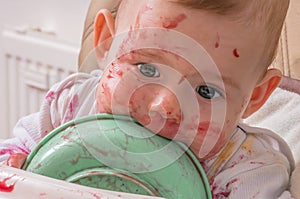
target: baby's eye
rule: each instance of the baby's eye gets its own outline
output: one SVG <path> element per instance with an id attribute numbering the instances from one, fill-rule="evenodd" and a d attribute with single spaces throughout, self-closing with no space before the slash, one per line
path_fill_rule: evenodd
<path id="1" fill-rule="evenodd" d="M 202 97 L 206 99 L 212 99 L 217 98 L 223 95 L 219 92 L 219 91 L 212 87 L 207 85 L 201 85 L 196 88 L 196 92 Z"/>
<path id="2" fill-rule="evenodd" d="M 138 66 L 138 68 L 143 75 L 147 77 L 159 77 L 160 75 L 159 71 L 157 69 L 154 65 L 145 63 L 140 63 L 136 65 Z"/>

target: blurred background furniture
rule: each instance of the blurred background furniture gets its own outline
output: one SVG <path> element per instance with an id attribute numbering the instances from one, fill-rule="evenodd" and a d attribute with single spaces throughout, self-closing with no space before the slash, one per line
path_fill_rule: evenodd
<path id="1" fill-rule="evenodd" d="M 30 0 L 13 0 L 11 1 L 0 1 L 0 90 L 1 94 L 0 103 L 0 140 L 12 136 L 12 129 L 19 118 L 30 113 L 35 112 L 39 109 L 41 101 L 50 86 L 72 73 L 77 71 L 77 61 L 80 48 L 83 26 L 90 0 L 44 0 L 40 1 Z"/>
<path id="2" fill-rule="evenodd" d="M 283 30 L 277 57 L 273 65 L 275 67 L 280 68 L 285 76 L 290 77 L 294 79 L 300 79 L 300 0 L 290 0 L 290 5 L 285 25 Z"/>

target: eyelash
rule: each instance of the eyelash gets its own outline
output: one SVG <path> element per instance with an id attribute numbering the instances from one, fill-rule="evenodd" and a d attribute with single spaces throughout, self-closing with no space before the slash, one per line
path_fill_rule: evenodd
<path id="1" fill-rule="evenodd" d="M 147 77 L 150 77 L 155 78 L 160 76 L 160 74 L 158 70 L 155 66 L 155 65 L 150 64 L 146 63 L 139 63 L 137 64 L 136 64 L 141 74 Z"/>
<path id="2" fill-rule="evenodd" d="M 223 95 L 221 92 L 214 88 L 208 85 L 201 85 L 199 86 L 195 89 L 198 94 L 202 97 L 206 99 L 212 100 L 213 99 L 220 97 L 224 96 Z M 212 91 L 214 92 L 211 92 Z M 218 96 L 215 96 L 216 95 Z"/>

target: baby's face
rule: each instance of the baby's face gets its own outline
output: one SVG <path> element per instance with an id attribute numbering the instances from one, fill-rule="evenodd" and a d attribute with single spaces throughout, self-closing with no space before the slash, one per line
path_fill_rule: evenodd
<path id="1" fill-rule="evenodd" d="M 127 5 L 120 8 L 120 14 L 117 25 L 117 31 L 109 55 L 109 64 L 100 81 L 97 94 L 97 107 L 99 112 L 103 112 L 131 116 L 154 132 L 166 137 L 186 143 L 198 157 L 200 161 L 216 154 L 232 136 L 241 117 L 248 104 L 252 91 L 258 80 L 259 73 L 256 69 L 262 49 L 258 47 L 262 41 L 256 40 L 258 33 L 253 30 L 247 29 L 241 24 L 204 11 L 189 9 L 180 5 L 163 0 L 128 0 Z"/>

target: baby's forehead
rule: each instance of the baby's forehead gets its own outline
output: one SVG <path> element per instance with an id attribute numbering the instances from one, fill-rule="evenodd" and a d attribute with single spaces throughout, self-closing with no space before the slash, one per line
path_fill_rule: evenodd
<path id="1" fill-rule="evenodd" d="M 158 27 L 148 27 L 150 28 L 136 29 L 131 31 L 125 32 L 118 34 L 114 37 L 114 41 L 111 48 L 110 54 L 114 57 L 120 57 L 127 54 L 136 55 L 144 57 L 149 59 L 153 59 L 157 61 L 162 60 L 174 59 L 175 61 L 181 59 L 185 60 L 195 66 L 211 65 L 212 61 L 211 57 L 202 45 L 196 40 L 190 37 L 190 36 L 174 30 L 168 30 Z"/>
<path id="2" fill-rule="evenodd" d="M 235 39 L 236 41 L 231 40 L 225 41 L 230 32 L 233 35 L 238 35 L 234 32 L 238 30 L 231 30 L 232 27 L 227 28 L 220 25 L 215 19 L 223 19 L 224 17 L 220 15 L 214 18 L 215 21 L 211 20 L 210 23 L 216 22 L 225 31 L 221 32 L 217 31 L 211 28 L 212 25 L 205 21 L 204 20 L 202 26 L 204 28 L 200 30 L 195 28 L 191 19 L 191 16 L 199 16 L 197 15 L 190 15 L 190 13 L 183 13 L 187 15 L 182 15 L 181 11 L 177 11 L 171 12 L 176 14 L 169 18 L 168 12 L 162 14 L 163 17 L 154 15 L 148 15 L 150 23 L 139 24 L 145 18 L 141 16 L 147 15 L 147 13 L 151 13 L 156 7 L 147 5 L 148 0 L 142 0 L 138 2 L 131 0 L 126 0 L 123 7 L 121 3 L 120 11 L 125 13 L 121 14 L 119 20 L 122 20 L 122 27 L 119 32 L 128 31 L 130 32 L 122 43 L 121 49 L 119 54 L 140 48 L 151 48 L 169 51 L 184 58 L 193 63 L 199 61 L 199 57 L 203 58 L 203 48 L 198 46 L 204 45 L 208 50 L 208 45 L 221 46 L 218 50 L 226 48 L 232 48 L 228 51 L 233 58 L 242 57 L 240 53 L 240 47 L 237 40 L 242 38 Z M 244 32 L 247 26 L 246 22 L 239 19 L 233 18 L 234 24 L 244 24 L 239 28 L 243 28 L 244 33 L 250 34 L 252 31 Z M 251 41 L 254 40 L 254 36 L 258 37 L 257 28 L 253 28 L 253 37 L 250 38 Z M 152 22 L 158 19 L 161 19 L 160 23 L 161 27 L 152 27 L 157 25 Z M 225 32 L 229 33 L 226 35 L 220 36 L 221 42 L 218 42 L 218 33 L 222 34 Z M 258 38 L 259 42 L 252 42 L 260 44 L 263 49 L 266 45 L 260 42 L 261 38 Z M 203 13 L 203 10 L 199 9 L 193 9 L 193 12 Z M 196 36 L 203 34 L 207 34 L 207 38 L 200 37 Z M 174 32 L 178 31 L 178 26 L 183 34 L 177 33 L 176 35 Z M 250 43 L 242 42 L 243 48 Z M 191 38 L 195 38 L 198 42 L 190 41 Z M 165 2 L 164 5 L 157 9 L 163 9 L 166 4 Z M 211 35 L 216 34 L 215 38 L 211 37 Z M 126 44 L 131 41 L 131 46 Z M 210 30 L 203 33 L 202 30 Z M 155 0 L 153 2 L 157 2 L 161 0 Z M 265 2 L 270 0 L 261 0 Z M 182 6 L 183 8 L 187 8 L 187 6 Z M 227 42 L 224 46 L 224 41 Z M 247 40 L 249 36 L 244 39 Z M 164 27 L 167 30 L 163 30 Z M 270 57 L 268 54 L 266 57 Z M 146 28 L 145 26 L 150 26 Z"/>

